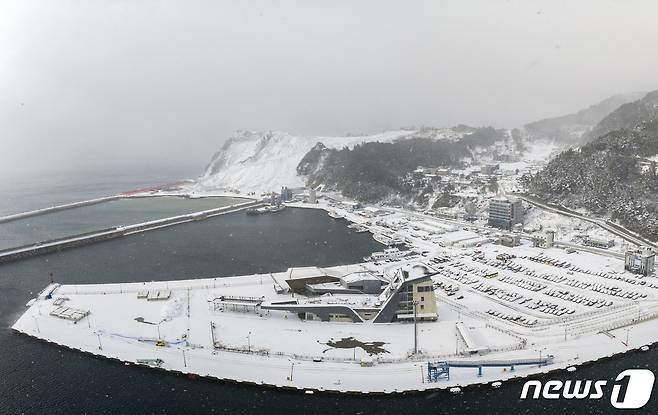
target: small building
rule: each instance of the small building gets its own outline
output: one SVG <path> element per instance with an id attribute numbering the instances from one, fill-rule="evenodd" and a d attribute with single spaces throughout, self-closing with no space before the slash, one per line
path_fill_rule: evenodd
<path id="1" fill-rule="evenodd" d="M 555 231 L 547 230 L 543 236 L 533 236 L 532 240 L 534 247 L 546 248 L 550 248 L 554 246 L 555 242 Z"/>
<path id="2" fill-rule="evenodd" d="M 583 245 L 606 249 L 614 246 L 615 244 L 614 239 L 593 238 L 587 235 L 583 239 Z"/>
<path id="3" fill-rule="evenodd" d="M 520 244 L 520 235 L 512 234 L 507 234 L 500 236 L 498 240 L 498 243 L 504 246 L 511 247 L 519 246 Z"/>
<path id="4" fill-rule="evenodd" d="M 482 174 L 491 175 L 495 174 L 496 172 L 499 168 L 499 164 L 487 164 L 481 167 L 481 172 Z"/>
<path id="5" fill-rule="evenodd" d="M 489 212 L 488 225 L 499 228 L 509 230 L 515 225 L 523 222 L 523 217 L 524 213 L 522 204 L 520 200 L 503 197 L 492 199 L 489 204 Z"/>
<path id="6" fill-rule="evenodd" d="M 633 250 L 631 251 L 627 251 L 625 255 L 625 269 L 637 274 L 648 275 L 654 272 L 655 253 L 650 250 Z"/>
<path id="7" fill-rule="evenodd" d="M 285 186 L 283 186 L 280 193 L 280 199 L 283 203 L 292 199 L 293 195 L 292 189 L 289 188 Z"/>

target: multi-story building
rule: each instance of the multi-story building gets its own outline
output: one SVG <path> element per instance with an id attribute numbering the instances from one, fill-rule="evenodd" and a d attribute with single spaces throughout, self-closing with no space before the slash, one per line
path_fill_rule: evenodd
<path id="1" fill-rule="evenodd" d="M 521 201 L 517 199 L 501 198 L 495 198 L 490 201 L 489 208 L 489 215 L 488 224 L 495 227 L 503 229 L 510 230 L 512 226 L 523 222 L 523 207 Z"/>
<path id="2" fill-rule="evenodd" d="M 260 303 L 262 310 L 279 311 L 295 313 L 301 318 L 307 320 L 364 322 L 370 320 L 374 323 L 382 323 L 437 320 L 437 301 L 435 296 L 431 273 L 425 268 L 420 275 L 411 275 L 411 271 L 417 271 L 424 267 L 420 265 L 411 270 L 398 270 L 392 281 L 384 281 L 376 276 L 352 274 L 338 278 L 324 275 L 317 276 L 310 269 L 294 278 L 285 279 L 285 283 L 291 287 L 290 291 L 301 293 L 293 288 L 306 284 L 311 284 L 308 291 L 310 295 L 321 294 L 326 289 L 332 289 L 337 295 L 339 291 L 352 297 L 342 297 L 343 301 L 336 301 L 334 297 L 315 296 L 278 302 Z M 374 293 L 369 295 L 366 291 Z M 332 282 L 327 280 L 333 278 Z"/>
<path id="3" fill-rule="evenodd" d="M 634 250 L 632 251 L 627 251 L 625 255 L 625 269 L 637 274 L 649 275 L 654 271 L 655 253 L 650 250 Z"/>
<path id="4" fill-rule="evenodd" d="M 403 278 L 404 282 L 400 286 L 397 291 L 397 307 L 393 306 L 388 307 L 384 306 L 383 310 L 396 308 L 392 321 L 413 321 L 415 317 L 418 320 L 436 320 L 437 316 L 436 301 L 433 284 L 430 277 L 410 278 L 407 276 Z"/>

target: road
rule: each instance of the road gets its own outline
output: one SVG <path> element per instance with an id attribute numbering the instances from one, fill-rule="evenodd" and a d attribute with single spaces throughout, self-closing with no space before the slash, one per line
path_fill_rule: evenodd
<path id="1" fill-rule="evenodd" d="M 546 202 L 538 198 L 518 193 L 513 193 L 513 195 L 533 205 L 545 210 L 565 216 L 572 217 L 593 223 L 631 243 L 641 246 L 657 249 L 657 245 L 619 225 L 603 219 L 588 216 L 561 206 Z"/>

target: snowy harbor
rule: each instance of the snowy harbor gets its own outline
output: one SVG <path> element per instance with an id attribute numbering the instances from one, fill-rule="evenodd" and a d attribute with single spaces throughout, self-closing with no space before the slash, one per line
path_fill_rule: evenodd
<path id="1" fill-rule="evenodd" d="M 177 281 L 112 284 L 67 285 L 51 284 L 31 302 L 12 329 L 55 344 L 130 363 L 212 378 L 307 390 L 364 393 L 393 393 L 489 383 L 573 367 L 656 342 L 658 278 L 624 270 L 624 258 L 607 251 L 555 241 L 554 247 L 535 247 L 531 236 L 521 233 L 517 246 L 502 246 L 490 228 L 394 208 L 358 208 L 326 198 L 318 204 L 292 203 L 288 206 L 324 209 L 336 220 L 347 219 L 358 232 L 370 231 L 374 238 L 393 247 L 365 258 L 363 262 L 345 266 L 292 268 L 283 272 Z"/>

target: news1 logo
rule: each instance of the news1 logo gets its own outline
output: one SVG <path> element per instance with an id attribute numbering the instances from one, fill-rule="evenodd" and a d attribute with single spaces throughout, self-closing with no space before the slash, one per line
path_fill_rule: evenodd
<path id="1" fill-rule="evenodd" d="M 524 385 L 519 399 L 527 399 L 532 389 L 531 399 L 585 399 L 596 400 L 604 397 L 607 380 L 569 380 L 565 381 L 557 380 L 550 380 L 544 383 L 538 380 L 528 380 Z M 621 372 L 615 379 L 610 397 L 610 402 L 613 407 L 619 409 L 638 409 L 646 405 L 651 396 L 655 379 L 653 371 L 645 369 L 628 369 Z"/>

